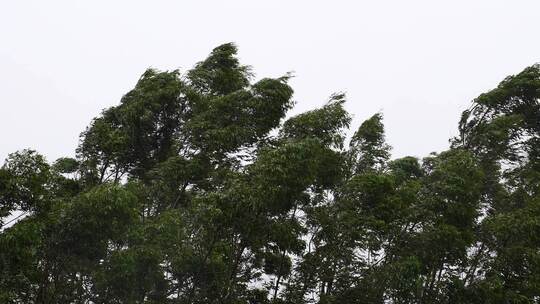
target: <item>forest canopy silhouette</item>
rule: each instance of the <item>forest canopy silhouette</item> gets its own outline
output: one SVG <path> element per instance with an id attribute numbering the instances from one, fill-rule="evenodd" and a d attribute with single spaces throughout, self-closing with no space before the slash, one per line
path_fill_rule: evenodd
<path id="1" fill-rule="evenodd" d="M 391 158 L 391 147 L 386 143 L 382 113 L 376 113 L 349 134 L 351 116 L 344 108 L 345 94 L 334 94 L 322 107 L 285 119 L 293 104 L 293 90 L 288 83 L 291 76 L 255 79 L 250 67 L 238 62 L 236 45 L 228 43 L 215 48 L 208 57 L 186 72 L 148 69 L 117 105 L 104 110 L 81 134 L 75 158 L 64 157 L 50 163 L 36 151 L 28 149 L 10 154 L 0 169 L 0 303 L 326 303 L 540 303 L 540 65 L 534 65 L 502 81 L 496 88 L 477 97 L 459 119 L 459 131 L 448 150 L 423 157 Z"/>

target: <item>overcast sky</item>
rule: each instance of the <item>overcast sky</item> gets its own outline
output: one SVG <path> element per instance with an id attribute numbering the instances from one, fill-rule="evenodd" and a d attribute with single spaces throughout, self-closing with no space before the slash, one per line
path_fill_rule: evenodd
<path id="1" fill-rule="evenodd" d="M 354 116 L 352 129 L 379 110 L 384 114 L 388 141 L 393 147 L 394 157 L 409 155 L 421 156 L 448 148 L 448 138 L 455 135 L 460 114 L 475 96 L 496 86 L 505 76 L 517 73 L 527 66 L 540 61 L 540 1 L 477 1 L 402 1 L 252 1 L 95 1 L 0 1 L 0 164 L 9 152 L 25 148 L 36 149 L 52 161 L 61 156 L 73 156 L 80 133 L 102 109 L 118 104 L 122 95 L 129 91 L 146 68 L 187 70 L 206 57 L 213 47 L 226 42 L 235 42 L 239 47 L 241 61 L 252 66 L 257 77 L 278 77 L 292 70 L 296 76 L 291 82 L 297 104 L 293 114 L 323 105 L 332 92 L 346 91 L 348 98 L 347 108 Z"/>

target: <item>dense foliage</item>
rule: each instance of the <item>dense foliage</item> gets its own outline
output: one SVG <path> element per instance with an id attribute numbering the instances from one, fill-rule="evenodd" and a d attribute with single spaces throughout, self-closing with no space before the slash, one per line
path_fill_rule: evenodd
<path id="1" fill-rule="evenodd" d="M 0 303 L 435 303 L 540 303 L 540 65 L 536 65 L 504 80 L 497 88 L 479 96 L 462 116 L 458 135 L 449 150 L 419 159 L 411 156 L 392 160 L 385 136 L 381 113 L 373 115 L 347 140 L 350 117 L 343 107 L 345 95 L 335 94 L 323 107 L 283 120 L 293 104 L 288 74 L 278 79 L 265 78 L 255 82 L 249 67 L 238 63 L 235 45 L 227 44 L 215 48 L 209 57 L 187 72 L 147 70 L 119 104 L 103 111 L 82 134 L 75 158 L 61 158 L 50 164 L 36 151 L 24 150 L 9 155 L 0 172 Z"/>

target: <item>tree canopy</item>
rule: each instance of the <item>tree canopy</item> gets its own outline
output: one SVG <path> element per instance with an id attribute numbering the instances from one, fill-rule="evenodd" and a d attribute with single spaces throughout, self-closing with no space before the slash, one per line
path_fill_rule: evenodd
<path id="1" fill-rule="evenodd" d="M 412 303 L 540 303 L 540 65 L 534 65 L 502 81 L 498 87 L 477 97 L 463 114 L 449 150 L 418 157 L 391 158 L 391 148 L 386 142 L 382 113 L 376 113 L 348 137 L 351 116 L 344 108 L 345 94 L 334 94 L 320 108 L 285 119 L 294 102 L 288 76 L 255 80 L 251 67 L 239 63 L 236 45 L 228 43 L 215 48 L 208 57 L 186 72 L 147 70 L 117 105 L 104 110 L 81 134 L 75 158 L 64 157 L 50 163 L 36 151 L 29 149 L 11 153 L 0 170 L 0 303 L 184 303 L 261 304 Z"/>

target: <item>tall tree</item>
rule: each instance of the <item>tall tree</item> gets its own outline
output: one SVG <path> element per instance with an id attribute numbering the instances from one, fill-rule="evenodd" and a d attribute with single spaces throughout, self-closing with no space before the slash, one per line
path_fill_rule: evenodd
<path id="1" fill-rule="evenodd" d="M 256 80 L 251 68 L 239 62 L 235 44 L 220 45 L 188 72 L 147 70 L 117 105 L 105 110 L 82 132 L 75 158 L 61 158 L 51 163 L 32 149 L 11 153 L 0 170 L 0 303 L 214 303 L 227 304 L 280 303 L 540 303 L 540 65 L 535 65 L 503 80 L 497 88 L 479 96 L 463 114 L 459 126 L 460 135 L 452 140 L 451 149 L 419 158 L 409 156 L 392 160 L 381 113 L 371 116 L 347 141 L 351 115 L 344 109 L 345 94 L 335 94 L 319 108 L 284 119 L 293 104 L 289 76 Z"/>

